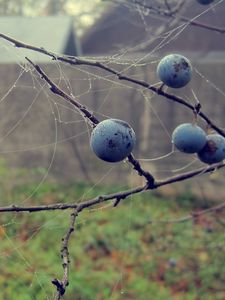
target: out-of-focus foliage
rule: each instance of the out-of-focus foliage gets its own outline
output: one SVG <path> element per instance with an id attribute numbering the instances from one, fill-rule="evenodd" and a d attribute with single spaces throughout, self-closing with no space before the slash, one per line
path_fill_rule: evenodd
<path id="1" fill-rule="evenodd" d="M 120 204 L 118 208 L 109 208 L 85 211 L 78 218 L 73 236 L 70 242 L 70 253 L 71 259 L 70 270 L 70 282 L 65 299 L 70 300 L 78 299 L 83 300 L 101 300 L 105 299 L 118 300 L 122 299 L 187 300 L 203 299 L 208 300 L 225 300 L 225 289 L 224 285 L 225 271 L 223 264 L 225 258 L 224 227 L 223 219 L 225 214 L 221 212 L 215 216 L 205 215 L 193 222 L 161 224 L 159 220 L 176 219 L 189 213 L 194 209 L 201 209 L 201 203 L 189 195 L 175 199 L 165 199 L 154 196 L 150 192 L 128 199 Z M 0 300 L 6 300 L 51 299 L 54 289 L 51 285 L 51 280 L 56 277 L 61 278 L 62 274 L 60 251 L 60 241 L 68 227 L 70 211 L 10 214 L 0 214 L 0 263 L 1 267 L 0 282 Z M 23 203 L 27 196 L 33 193 L 30 203 L 35 204 L 49 204 L 57 202 L 73 202 L 90 198 L 108 192 L 115 192 L 116 188 L 105 187 L 101 188 L 94 187 L 90 189 L 85 184 L 77 184 L 65 186 L 47 183 L 43 184 L 34 192 L 36 186 L 32 184 L 19 184 L 13 187 L 9 182 L 22 175 L 21 171 L 12 175 L 2 162 L 0 168 L 1 182 L 1 206 L 13 203 Z M 38 169 L 37 174 L 43 171 Z"/>
<path id="2" fill-rule="evenodd" d="M 58 15 L 69 15 L 74 17 L 76 28 L 78 34 L 82 34 L 83 30 L 89 26 L 91 26 L 94 22 L 99 16 L 104 8 L 104 5 L 101 0 L 64 0 L 38 0 L 40 1 L 32 0 L 0 0 L 0 15 L 19 15 L 23 16 Z"/>

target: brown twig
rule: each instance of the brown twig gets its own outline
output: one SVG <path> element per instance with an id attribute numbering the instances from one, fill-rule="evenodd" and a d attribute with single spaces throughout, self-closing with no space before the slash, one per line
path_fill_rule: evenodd
<path id="1" fill-rule="evenodd" d="M 119 75 L 117 75 L 120 80 L 125 80 L 141 86 L 154 92 L 159 95 L 164 97 L 168 100 L 178 103 L 188 108 L 194 112 L 195 114 L 196 109 L 195 105 L 192 105 L 180 97 L 177 96 L 163 91 L 161 88 L 157 88 L 154 86 L 149 85 L 147 82 L 139 80 L 123 75 L 117 74 Z M 206 114 L 201 111 L 198 114 L 210 127 L 220 134 L 225 137 L 225 131 L 218 127 Z"/>
<path id="2" fill-rule="evenodd" d="M 181 181 L 186 180 L 200 174 L 211 172 L 217 169 L 224 167 L 225 163 L 223 164 L 217 164 L 210 167 L 205 168 L 201 168 L 197 170 L 178 175 L 165 180 L 157 181 L 149 174 L 147 175 L 150 176 L 148 184 L 132 189 L 112 194 L 99 196 L 93 199 L 79 203 L 75 204 L 59 204 L 45 205 L 33 207 L 19 207 L 13 206 L 0 208 L 0 212 L 20 212 L 25 211 L 29 212 L 61 210 L 69 209 L 73 208 L 75 210 L 71 215 L 70 225 L 65 236 L 62 240 L 61 256 L 63 261 L 63 276 L 62 280 L 54 279 L 52 280 L 52 284 L 56 286 L 57 291 L 55 295 L 54 300 L 60 300 L 64 294 L 69 283 L 69 266 L 70 262 L 69 253 L 68 247 L 70 238 L 74 230 L 75 222 L 78 213 L 85 209 L 102 203 L 111 200 L 117 200 L 114 202 L 114 206 L 117 206 L 121 200 L 123 200 L 132 195 L 137 194 L 143 192 L 147 190 L 151 190 L 162 186 Z M 204 211 L 193 214 L 178 222 L 183 222 L 195 217 L 208 213 L 223 210 L 225 207 L 225 203 L 220 205 L 213 208 L 208 209 Z M 134 167 L 142 172 L 140 164 Z M 132 160 L 132 156 L 129 158 Z"/>
<path id="3" fill-rule="evenodd" d="M 60 210 L 75 209 L 80 212 L 84 209 L 106 202 L 110 200 L 115 200 L 120 199 L 120 201 L 125 199 L 132 195 L 140 193 L 145 191 L 159 188 L 163 186 L 178 182 L 187 180 L 192 178 L 198 175 L 201 175 L 209 173 L 219 169 L 225 167 L 225 163 L 217 163 L 219 164 L 214 164 L 210 166 L 199 168 L 199 169 L 176 175 L 166 179 L 160 180 L 154 180 L 154 183 L 150 181 L 150 184 L 146 184 L 135 188 L 122 191 L 106 195 L 102 195 L 86 201 L 78 203 L 64 204 L 60 203 L 48 205 L 34 206 L 19 206 L 11 205 L 13 206 L 0 207 L 0 213 L 7 212 L 27 212 L 31 213 L 41 211 L 51 211 Z"/>
<path id="4" fill-rule="evenodd" d="M 103 64 L 103 63 L 96 61 L 81 59 L 76 57 L 70 58 L 63 56 L 59 56 L 54 53 L 48 51 L 43 48 L 35 47 L 31 45 L 23 43 L 10 37 L 0 33 L 0 37 L 12 43 L 17 47 L 23 48 L 38 52 L 48 56 L 55 60 L 59 60 L 59 61 L 73 65 L 86 65 L 102 69 L 116 76 L 119 80 L 123 80 L 140 86 L 150 90 L 159 95 L 167 99 L 180 104 L 186 107 L 195 112 L 196 108 L 180 97 L 163 91 L 162 89 L 155 87 L 144 81 L 133 78 L 120 73 L 120 72 Z M 225 137 L 225 132 L 214 123 L 206 114 L 201 111 L 199 115 L 210 127 L 220 134 Z M 52 91 L 57 94 L 63 97 L 63 93 L 69 102 L 73 103 L 74 99 L 62 91 L 59 91 L 57 86 L 55 86 Z M 46 75 L 42 78 L 49 80 L 47 81 L 51 86 L 52 82 Z M 93 123 L 94 125 L 97 119 L 89 112 L 90 115 L 93 119 Z M 34 67 L 37 66 L 37 71 L 40 71 L 40 67 L 32 63 Z M 74 104 L 79 110 L 79 107 L 74 103 Z M 86 117 L 85 113 L 85 109 L 83 112 Z"/>
<path id="5" fill-rule="evenodd" d="M 178 14 L 179 11 L 181 7 L 184 3 L 183 1 L 179 4 L 173 9 L 168 9 L 166 10 L 152 5 L 148 5 L 143 2 L 136 0 L 131 1 L 133 2 L 127 1 L 129 5 L 138 5 L 138 6 L 148 10 L 151 14 L 158 15 L 167 18 L 177 18 L 180 22 L 184 22 L 196 27 L 199 27 L 208 30 L 217 32 L 223 34 L 225 33 L 225 28 L 223 27 L 219 27 L 196 21 L 194 17 L 191 19 Z"/>
<path id="6" fill-rule="evenodd" d="M 82 105 L 77 101 L 62 90 L 55 84 L 53 82 L 43 71 L 40 67 L 39 65 L 33 63 L 29 58 L 25 57 L 25 58 L 36 70 L 40 75 L 42 79 L 43 79 L 49 84 L 50 88 L 51 91 L 55 94 L 63 98 L 68 102 L 74 106 L 90 123 L 92 126 L 93 128 L 96 124 L 100 123 L 86 107 Z"/>
<path id="7" fill-rule="evenodd" d="M 79 112 L 83 114 L 88 120 L 92 126 L 93 127 L 95 127 L 99 122 L 99 120 L 95 117 L 93 115 L 89 110 L 88 108 L 81 104 L 73 98 L 67 94 L 54 83 L 45 73 L 39 65 L 33 63 L 30 59 L 26 57 L 26 59 L 35 69 L 38 72 L 42 79 L 44 79 L 49 85 L 52 92 L 57 95 L 69 102 L 77 108 Z M 144 171 L 141 167 L 139 162 L 136 160 L 132 154 L 128 155 L 128 160 L 133 166 L 140 176 L 144 176 L 146 178 L 147 182 L 154 180 L 153 176 L 148 172 Z"/>
<path id="8" fill-rule="evenodd" d="M 76 209 L 79 211 L 83 210 L 84 208 L 88 208 L 92 206 L 100 204 L 100 203 L 119 198 L 122 200 L 130 196 L 131 195 L 139 193 L 147 189 L 148 185 L 143 185 L 145 186 L 142 186 L 120 192 L 104 195 L 99 196 L 90 200 L 79 203 L 64 204 L 60 203 L 53 204 L 49 205 L 29 206 L 21 206 L 11 205 L 13 206 L 0 207 L 0 213 L 7 212 L 27 212 L 31 213 L 43 211 L 52 211 L 61 210 Z"/>
<path id="9" fill-rule="evenodd" d="M 64 294 L 68 285 L 69 285 L 69 269 L 70 259 L 68 247 L 69 247 L 69 241 L 72 233 L 74 232 L 75 222 L 79 212 L 76 208 L 71 215 L 70 225 L 65 235 L 62 239 L 61 257 L 63 262 L 62 264 L 63 270 L 63 277 L 61 281 L 57 279 L 52 279 L 52 284 L 56 286 L 57 290 L 56 294 L 55 295 L 54 300 L 60 300 L 61 298 Z"/>
<path id="10" fill-rule="evenodd" d="M 131 189 L 107 195 L 103 195 L 80 203 L 72 204 L 57 204 L 25 207 L 13 206 L 0 208 L 0 212 L 26 212 L 49 211 L 57 210 L 74 209 L 74 212 L 71 214 L 70 225 L 62 241 L 61 255 L 63 263 L 63 280 L 53 279 L 52 282 L 57 288 L 57 292 L 55 296 L 55 300 L 59 300 L 64 294 L 69 283 L 69 252 L 68 247 L 70 238 L 74 230 L 76 218 L 81 211 L 110 200 L 116 200 L 113 205 L 116 206 L 120 201 L 125 199 L 134 194 L 138 194 L 147 190 L 151 190 L 156 189 L 162 186 L 189 179 L 198 175 L 208 173 L 225 166 L 225 163 L 216 164 L 211 166 L 200 168 L 196 170 L 181 174 L 162 180 L 157 180 L 149 172 L 144 170 L 139 162 L 130 153 L 128 160 L 139 175 L 145 177 L 147 184 Z M 42 48 L 35 47 L 28 45 L 22 43 L 0 33 L 0 37 L 1 37 L 15 44 L 16 47 L 21 47 L 42 53 L 60 61 L 62 61 L 74 65 L 84 64 L 100 68 L 114 75 L 120 80 L 125 80 L 143 87 L 152 91 L 168 99 L 181 104 L 195 112 L 197 107 L 191 105 L 181 98 L 164 92 L 162 89 L 154 87 L 143 81 L 140 81 L 124 75 L 109 67 L 99 62 L 94 61 L 90 61 L 74 58 L 69 58 L 55 55 L 54 53 L 49 52 Z M 41 77 L 50 86 L 50 90 L 55 94 L 72 104 L 88 120 L 92 127 L 95 127 L 99 121 L 86 107 L 82 105 L 75 99 L 67 94 L 56 85 L 45 73 L 39 66 L 33 63 L 30 59 L 26 58 L 28 62 L 32 65 Z M 197 113 L 213 128 L 222 135 L 225 136 L 223 130 L 218 127 L 201 111 Z M 222 205 L 206 210 L 202 214 L 220 210 L 225 208 L 224 202 Z M 198 211 L 198 216 L 202 213 Z M 197 217 L 196 213 L 192 217 Z"/>
<path id="11" fill-rule="evenodd" d="M 128 161 L 133 165 L 133 169 L 136 170 L 139 175 L 140 176 L 144 176 L 147 180 L 148 186 L 154 188 L 155 180 L 152 174 L 151 174 L 143 169 L 140 164 L 139 161 L 136 160 L 132 154 L 131 153 L 128 157 Z"/>
<path id="12" fill-rule="evenodd" d="M 170 177 L 166 179 L 160 180 L 155 183 L 156 188 L 177 182 L 184 181 L 191 178 L 196 176 L 205 174 L 210 173 L 214 171 L 224 167 L 225 165 L 225 163 L 218 163 L 216 164 L 212 164 L 214 165 L 204 167 L 191 171 L 181 174 Z"/>

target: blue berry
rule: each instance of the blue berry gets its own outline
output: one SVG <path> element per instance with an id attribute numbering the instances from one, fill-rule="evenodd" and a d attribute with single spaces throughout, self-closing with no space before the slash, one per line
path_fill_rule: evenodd
<path id="1" fill-rule="evenodd" d="M 198 3 L 205 5 L 211 4 L 211 3 L 215 1 L 213 0 L 197 0 Z"/>
<path id="2" fill-rule="evenodd" d="M 206 134 L 203 129 L 196 125 L 189 123 L 185 123 L 180 125 L 173 131 L 172 137 L 172 141 L 177 149 L 183 152 L 188 153 L 196 153 L 198 152 L 205 146 L 206 142 Z"/>
<path id="3" fill-rule="evenodd" d="M 205 163 L 210 164 L 217 163 L 223 161 L 225 158 L 225 138 L 218 134 L 211 134 L 207 136 L 207 142 L 203 149 L 198 153 L 198 156 L 201 161 Z"/>
<path id="4" fill-rule="evenodd" d="M 157 69 L 157 73 L 161 81 L 168 86 L 172 88 L 179 88 L 183 87 L 188 84 L 188 83 L 191 79 L 192 75 L 192 67 L 190 61 L 185 57 L 181 55 L 177 54 L 170 54 L 161 59 L 161 60 L 158 65 Z"/>
<path id="5" fill-rule="evenodd" d="M 129 124 L 121 120 L 115 119 L 108 119 L 99 123 L 94 129 L 91 135 L 90 145 L 96 156 L 105 161 L 110 162 L 116 162 L 121 161 L 127 157 L 131 152 L 134 146 L 135 142 L 135 133 Z"/>

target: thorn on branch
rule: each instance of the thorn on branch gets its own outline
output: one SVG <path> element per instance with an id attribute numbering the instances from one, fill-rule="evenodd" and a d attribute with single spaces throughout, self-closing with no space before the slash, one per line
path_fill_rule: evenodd
<path id="1" fill-rule="evenodd" d="M 127 198 L 125 197 L 119 196 L 119 198 L 118 196 L 114 202 L 113 207 L 117 207 L 120 202 L 122 201 L 120 200 Z"/>
<path id="2" fill-rule="evenodd" d="M 199 101 L 195 106 L 194 108 L 194 112 L 197 116 L 198 115 L 200 111 L 202 106 L 201 105 Z"/>
<path id="3" fill-rule="evenodd" d="M 161 91 L 159 92 L 163 91 L 163 89 L 165 85 L 163 82 L 158 89 L 158 91 Z"/>
<path id="4" fill-rule="evenodd" d="M 117 198 L 114 203 L 113 206 L 113 207 L 117 207 L 121 200 L 120 198 Z"/>

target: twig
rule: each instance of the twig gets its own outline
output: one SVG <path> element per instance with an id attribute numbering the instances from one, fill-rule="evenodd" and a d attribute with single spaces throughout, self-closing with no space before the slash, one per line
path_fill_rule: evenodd
<path id="1" fill-rule="evenodd" d="M 43 79 L 49 84 L 50 88 L 50 89 L 54 94 L 58 95 L 63 98 L 68 102 L 72 104 L 83 116 L 87 118 L 87 120 L 91 122 L 92 127 L 93 127 L 100 122 L 93 116 L 93 115 L 86 107 L 82 105 L 77 101 L 62 90 L 55 84 L 52 81 L 42 70 L 39 66 L 39 65 L 33 63 L 29 58 L 25 57 L 25 58 L 36 70 L 40 75 L 42 79 Z"/>
<path id="2" fill-rule="evenodd" d="M 47 205 L 31 206 L 21 206 L 13 205 L 4 207 L 0 207 L 0 213 L 5 212 L 27 212 L 31 213 L 43 211 L 48 211 L 61 210 L 65 210 L 75 208 L 77 208 L 77 204 L 66 204 L 58 203 L 56 204 Z"/>
<path id="3" fill-rule="evenodd" d="M 139 80 L 120 74 L 118 74 L 118 78 L 121 80 L 125 80 L 141 86 L 146 88 L 161 96 L 162 96 L 167 99 L 180 104 L 188 108 L 194 112 L 195 114 L 196 108 L 195 106 L 190 104 L 186 101 L 180 97 L 163 91 L 161 88 L 157 88 L 154 86 L 148 85 L 150 84 L 144 81 L 140 80 Z M 201 111 L 200 111 L 198 115 L 213 129 L 220 134 L 225 137 L 225 131 L 218 127 L 206 114 Z"/>
<path id="4" fill-rule="evenodd" d="M 61 257 L 63 261 L 62 265 L 63 269 L 63 277 L 61 281 L 57 279 L 52 279 L 52 284 L 56 286 L 57 290 L 57 291 L 54 298 L 56 300 L 60 300 L 61 298 L 64 294 L 68 285 L 69 285 L 69 268 L 70 260 L 68 247 L 70 238 L 72 233 L 74 232 L 75 222 L 79 212 L 76 208 L 73 213 L 71 215 L 70 225 L 68 230 L 62 240 Z"/>
<path id="5" fill-rule="evenodd" d="M 223 34 L 225 33 L 225 28 L 223 27 L 218 27 L 196 21 L 193 19 L 188 18 L 178 14 L 179 10 L 180 10 L 184 3 L 183 1 L 179 4 L 172 10 L 173 9 L 167 9 L 167 10 L 159 8 L 159 7 L 151 5 L 148 5 L 143 2 L 135 0 L 133 2 L 133 3 L 128 1 L 129 6 L 133 4 L 138 5 L 138 6 L 148 10 L 151 14 L 158 15 L 167 18 L 176 18 L 180 21 L 183 22 L 188 23 L 193 26 L 202 28 L 208 30 L 217 32 Z"/>
<path id="6" fill-rule="evenodd" d="M 144 176 L 147 180 L 148 186 L 152 188 L 154 188 L 155 179 L 154 179 L 153 175 L 143 169 L 140 164 L 139 161 L 136 160 L 132 154 L 131 153 L 128 157 L 128 161 L 133 165 L 134 170 L 136 170 L 139 175 L 140 176 Z"/>
<path id="7" fill-rule="evenodd" d="M 163 186 L 193 178 L 194 177 L 201 174 L 201 175 L 212 172 L 221 168 L 225 167 L 225 163 L 218 163 L 211 166 L 199 168 L 199 169 L 188 172 L 181 174 L 162 180 L 155 180 L 154 183 L 148 184 L 131 189 L 106 195 L 102 195 L 86 201 L 78 203 L 64 204 L 61 203 L 57 204 L 46 205 L 36 206 L 17 206 L 13 205 L 13 206 L 0 207 L 0 213 L 7 212 L 27 212 L 31 213 L 41 211 L 51 211 L 60 210 L 75 209 L 79 211 L 79 212 L 86 208 L 93 207 L 91 206 L 97 205 L 110 200 L 115 200 L 120 199 L 120 201 L 125 199 L 132 195 L 140 193 L 145 191 L 159 188 Z"/>
<path id="8" fill-rule="evenodd" d="M 225 163 L 214 164 L 214 165 L 200 168 L 196 170 L 181 174 L 162 180 L 156 180 L 152 174 L 142 168 L 141 164 L 134 157 L 131 153 L 127 158 L 132 165 L 135 171 L 141 176 L 145 177 L 147 184 L 131 189 L 107 195 L 103 195 L 80 203 L 43 205 L 39 206 L 19 207 L 20 206 L 1 207 L 0 212 L 28 212 L 49 211 L 71 209 L 75 209 L 71 215 L 70 224 L 65 236 L 62 240 L 61 254 L 63 270 L 63 276 L 62 280 L 57 279 L 53 279 L 52 282 L 55 286 L 57 290 L 55 296 L 55 300 L 60 300 L 64 294 L 69 283 L 69 266 L 70 260 L 68 246 L 69 248 L 69 241 L 74 230 L 76 218 L 80 212 L 86 209 L 110 200 L 116 200 L 114 206 L 118 205 L 120 201 L 125 199 L 134 194 L 137 194 L 149 190 L 157 189 L 162 186 L 189 179 L 195 176 L 213 171 L 221 168 L 225 166 Z M 62 61 L 74 65 L 88 65 L 102 69 L 114 75 L 120 80 L 125 80 L 131 83 L 136 84 L 152 91 L 168 99 L 181 104 L 195 112 L 196 112 L 196 108 L 181 98 L 167 93 L 160 89 L 150 85 L 146 82 L 137 80 L 122 74 L 111 68 L 97 61 L 90 61 L 74 58 L 70 59 L 66 57 L 58 56 L 53 53 L 49 52 L 44 49 L 24 44 L 9 37 L 2 34 L 0 34 L 1 37 L 15 44 L 16 47 L 21 47 L 42 53 L 60 61 Z M 75 98 L 68 95 L 53 82 L 38 65 L 34 64 L 30 59 L 26 58 L 26 59 L 35 69 L 41 77 L 50 86 L 50 90 L 55 94 L 61 97 L 73 105 L 89 122 L 92 127 L 95 127 L 99 122 L 97 118 L 84 106 L 79 103 Z M 225 208 L 225 203 L 201 212 L 194 213 L 187 218 L 195 218 L 202 214 L 213 212 L 216 212 Z M 198 111 L 198 114 L 213 128 L 222 135 L 225 136 L 224 131 L 215 125 L 202 111 Z"/>
<path id="9" fill-rule="evenodd" d="M 12 43 L 17 47 L 28 49 L 37 52 L 41 53 L 50 57 L 55 60 L 56 60 L 73 65 L 86 65 L 102 69 L 116 76 L 120 80 L 124 80 L 131 83 L 135 84 L 150 90 L 159 95 L 167 99 L 180 104 L 186 107 L 195 112 L 196 108 L 180 97 L 165 92 L 159 88 L 157 88 L 144 81 L 133 78 L 122 74 L 118 71 L 103 64 L 103 63 L 96 61 L 82 59 L 75 57 L 74 58 L 56 55 L 56 54 L 48 51 L 43 48 L 35 47 L 31 45 L 23 43 L 10 37 L 0 33 L 0 37 Z M 220 134 L 225 137 L 225 132 L 214 123 L 206 114 L 201 111 L 199 115 L 210 127 Z M 68 95 L 63 92 L 65 94 L 68 101 L 75 100 Z M 94 118 L 90 112 L 90 114 L 93 118 L 93 124 L 95 123 Z M 54 91 L 53 87 L 53 92 L 57 93 L 57 89 Z M 38 69 L 40 68 L 38 65 Z"/>
<path id="10" fill-rule="evenodd" d="M 99 120 L 95 117 L 93 115 L 88 109 L 88 108 L 82 105 L 77 101 L 73 98 L 72 98 L 56 85 L 44 72 L 39 65 L 33 63 L 30 59 L 26 57 L 26 59 L 35 69 L 40 75 L 42 79 L 43 79 L 49 84 L 50 88 L 50 89 L 54 94 L 58 95 L 64 99 L 69 102 L 77 108 L 79 112 L 83 114 L 88 120 L 92 126 L 93 127 L 95 127 L 99 122 Z M 140 176 L 144 176 L 149 184 L 151 183 L 148 181 L 154 181 L 153 177 L 150 173 L 145 171 L 141 168 L 140 163 L 136 160 L 132 154 L 128 155 L 128 160 L 133 166 Z"/>
<path id="11" fill-rule="evenodd" d="M 225 163 L 216 163 L 218 164 L 213 164 L 213 165 L 201 168 L 191 171 L 177 175 L 170 177 L 166 179 L 160 180 L 155 183 L 155 188 L 159 188 L 159 187 L 163 186 L 177 182 L 184 181 L 191 178 L 196 176 L 199 175 L 207 174 L 224 167 L 225 165 Z"/>
<path id="12" fill-rule="evenodd" d="M 147 185 L 143 185 L 135 188 L 119 192 L 106 195 L 102 195 L 86 201 L 80 203 L 62 204 L 63 203 L 57 204 L 46 205 L 36 206 L 19 206 L 11 205 L 13 206 L 0 207 L 0 213 L 7 212 L 27 212 L 32 213 L 42 211 L 49 211 L 62 210 L 75 209 L 79 211 L 83 210 L 84 208 L 88 208 L 92 206 L 100 204 L 100 203 L 119 198 L 122 200 L 130 196 L 141 192 L 146 190 L 147 189 Z"/>

